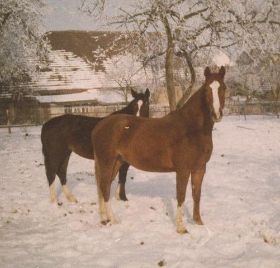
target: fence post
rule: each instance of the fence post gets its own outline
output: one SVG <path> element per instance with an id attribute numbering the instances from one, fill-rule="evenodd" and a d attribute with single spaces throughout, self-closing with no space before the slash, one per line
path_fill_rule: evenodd
<path id="1" fill-rule="evenodd" d="M 6 113 L 7 117 L 7 121 L 8 131 L 10 135 L 11 133 L 10 120 L 9 110 L 7 108 Z"/>

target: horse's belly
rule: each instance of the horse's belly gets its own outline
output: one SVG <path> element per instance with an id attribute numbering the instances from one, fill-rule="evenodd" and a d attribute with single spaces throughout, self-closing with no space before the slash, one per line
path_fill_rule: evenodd
<path id="1" fill-rule="evenodd" d="M 157 172 L 169 172 L 174 171 L 174 168 L 171 160 L 168 154 L 167 153 L 157 152 L 150 152 L 134 149 L 133 149 L 129 151 L 131 152 L 124 153 L 122 156 L 124 160 L 136 168 L 137 168 L 144 171 Z"/>
<path id="2" fill-rule="evenodd" d="M 69 145 L 69 149 L 74 152 L 80 156 L 84 158 L 90 159 L 94 159 L 93 147 L 90 143 L 86 144 L 82 144 L 76 143 L 78 144 L 71 144 Z"/>
<path id="3" fill-rule="evenodd" d="M 143 165 L 143 163 L 131 163 L 132 166 L 140 170 L 141 170 L 149 172 L 171 172 L 175 171 L 174 169 L 166 166 L 161 166 L 157 165 L 159 166 L 149 165 Z"/>

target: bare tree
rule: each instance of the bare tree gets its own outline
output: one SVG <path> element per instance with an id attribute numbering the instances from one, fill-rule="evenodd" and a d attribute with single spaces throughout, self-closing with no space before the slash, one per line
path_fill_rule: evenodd
<path id="1" fill-rule="evenodd" d="M 129 33 L 133 33 L 134 47 L 138 46 L 138 51 L 144 65 L 148 63 L 156 58 L 163 57 L 167 92 L 171 111 L 183 105 L 195 85 L 196 79 L 196 72 L 194 67 L 198 58 L 204 58 L 207 62 L 207 54 L 211 48 L 216 47 L 222 49 L 229 49 L 241 47 L 249 52 L 255 48 L 265 50 L 270 49 L 274 39 L 279 33 L 280 20 L 279 15 L 280 6 L 279 1 L 272 0 L 266 1 L 245 0 L 236 2 L 220 0 L 216 1 L 206 0 L 202 1 L 198 0 L 145 0 L 126 7 L 120 7 L 120 15 L 111 19 L 111 23 L 120 25 L 125 30 Z M 189 87 L 185 87 L 181 100 L 176 99 L 174 71 L 175 56 L 183 58 L 187 67 L 187 71 L 183 71 L 190 77 L 189 82 Z M 104 1 L 92 0 L 84 0 L 83 2 L 91 3 L 104 4 Z"/>
<path id="2" fill-rule="evenodd" d="M 136 60 L 132 54 L 128 53 L 123 53 L 106 60 L 106 65 L 107 67 L 105 73 L 105 78 L 107 82 L 110 81 L 119 88 L 113 90 L 116 91 L 121 95 L 127 104 L 129 96 L 130 95 L 131 89 L 138 90 L 138 89 L 153 88 L 154 80 L 151 76 L 152 71 L 146 71 L 141 64 L 141 63 Z"/>

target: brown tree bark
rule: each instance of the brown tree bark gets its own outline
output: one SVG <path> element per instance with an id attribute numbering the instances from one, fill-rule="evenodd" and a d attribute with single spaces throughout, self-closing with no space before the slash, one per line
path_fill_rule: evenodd
<path id="1" fill-rule="evenodd" d="M 183 95 L 180 100 L 179 100 L 177 104 L 177 108 L 179 108 L 183 106 L 188 99 L 192 92 L 196 81 L 196 75 L 195 70 L 192 64 L 191 56 L 184 50 L 182 50 L 182 57 L 183 55 L 185 59 L 188 66 L 189 72 L 190 70 L 191 78 L 190 84 L 188 87 L 183 93 Z"/>
<path id="2" fill-rule="evenodd" d="M 174 42 L 170 26 L 168 20 L 165 15 L 161 17 L 162 21 L 164 25 L 167 37 L 167 46 L 165 62 L 165 63 L 166 85 L 167 89 L 168 98 L 170 110 L 172 111 L 176 110 L 176 96 L 174 78 L 173 70 L 174 68 Z"/>

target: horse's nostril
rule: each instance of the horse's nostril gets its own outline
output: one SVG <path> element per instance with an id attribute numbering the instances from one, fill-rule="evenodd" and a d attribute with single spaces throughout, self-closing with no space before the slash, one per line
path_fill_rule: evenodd
<path id="1" fill-rule="evenodd" d="M 222 118 L 222 113 L 218 112 L 220 113 L 213 113 L 212 116 L 212 120 L 215 122 L 220 122 Z"/>

